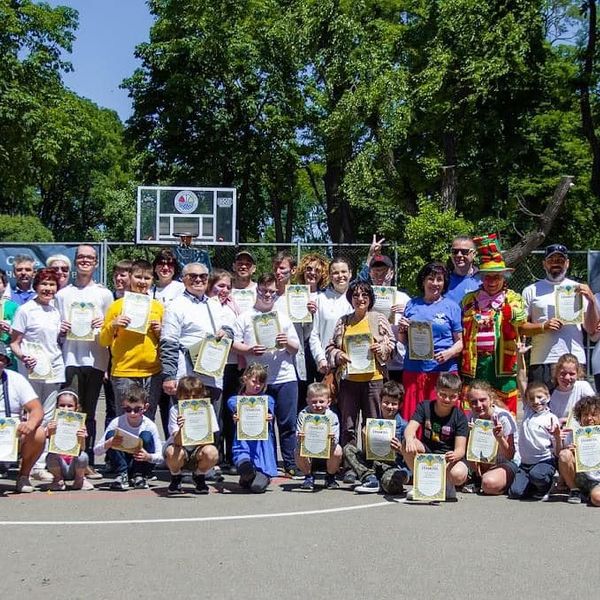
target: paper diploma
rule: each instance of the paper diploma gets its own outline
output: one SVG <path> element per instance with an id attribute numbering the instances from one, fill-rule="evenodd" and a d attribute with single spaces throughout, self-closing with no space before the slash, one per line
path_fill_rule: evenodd
<path id="1" fill-rule="evenodd" d="M 473 426 L 470 431 L 467 449 L 467 461 L 489 464 L 495 464 L 498 447 L 498 443 L 493 434 L 494 423 L 489 420 L 477 419 L 473 422 Z"/>
<path id="2" fill-rule="evenodd" d="M 312 322 L 312 316 L 306 305 L 310 300 L 310 287 L 306 285 L 286 285 L 285 290 L 287 311 L 291 321 L 295 323 L 299 323 Z"/>
<path id="3" fill-rule="evenodd" d="M 79 441 L 77 437 L 77 432 L 85 425 L 86 414 L 60 409 L 56 409 L 53 420 L 56 421 L 56 432 L 50 438 L 48 452 L 71 456 L 79 456 L 81 449 Z"/>
<path id="4" fill-rule="evenodd" d="M 574 430 L 574 436 L 576 463 L 576 472 L 586 472 L 600 470 L 600 426 L 589 426 L 578 428 Z"/>
<path id="5" fill-rule="evenodd" d="M 19 438 L 17 430 L 19 423 L 19 419 L 11 417 L 0 418 L 0 462 L 16 462 L 18 459 L 18 440 Z"/>
<path id="6" fill-rule="evenodd" d="M 212 335 L 207 335 L 201 342 L 194 366 L 194 371 L 208 376 L 218 378 L 222 377 L 232 343 L 232 339 L 224 337 L 218 340 Z"/>
<path id="7" fill-rule="evenodd" d="M 122 307 L 122 315 L 126 316 L 130 318 L 130 323 L 125 329 L 145 335 L 148 329 L 151 303 L 152 298 L 146 294 L 142 294 L 130 292 L 125 292 Z"/>
<path id="8" fill-rule="evenodd" d="M 351 362 L 347 364 L 347 374 L 366 374 L 375 372 L 375 363 L 372 351 L 370 350 L 373 340 L 370 334 L 356 334 L 354 335 L 348 335 L 344 336 L 344 345 Z"/>
<path id="9" fill-rule="evenodd" d="M 122 440 L 119 445 L 113 444 L 111 448 L 115 450 L 119 450 L 131 454 L 135 454 L 138 450 L 142 448 L 143 444 L 142 440 L 138 437 L 124 430 L 117 427 L 115 435 L 119 435 Z"/>
<path id="10" fill-rule="evenodd" d="M 375 303 L 371 309 L 382 314 L 390 321 L 392 315 L 391 308 L 395 304 L 396 287 L 392 286 L 372 286 L 375 298 Z"/>
<path id="11" fill-rule="evenodd" d="M 423 322 L 411 321 L 408 330 L 408 340 L 409 358 L 412 360 L 434 360 L 434 353 L 432 327 L 430 322 Z"/>
<path id="12" fill-rule="evenodd" d="M 214 438 L 212 422 L 212 414 L 211 403 L 209 398 L 200 399 L 180 400 L 178 403 L 178 408 L 179 414 L 184 416 L 185 420 L 181 433 L 182 446 L 193 446 L 211 444 L 214 442 Z"/>
<path id="13" fill-rule="evenodd" d="M 576 292 L 576 286 L 568 285 L 564 286 L 558 286 L 555 291 L 555 310 L 556 318 L 566 324 L 581 324 L 583 321 L 583 307 L 582 296 Z"/>
<path id="14" fill-rule="evenodd" d="M 302 429 L 303 436 L 301 437 L 300 456 L 310 458 L 323 458 L 328 459 L 330 455 L 331 440 L 330 435 L 331 429 L 329 420 L 326 416 L 307 413 L 304 418 Z"/>
<path id="15" fill-rule="evenodd" d="M 256 344 L 264 347 L 270 350 L 274 350 L 277 348 L 276 337 L 281 331 L 277 313 L 273 311 L 273 312 L 262 313 L 252 317 L 255 338 L 256 340 Z"/>
<path id="16" fill-rule="evenodd" d="M 94 330 L 92 326 L 92 322 L 95 317 L 95 307 L 93 303 L 75 302 L 71 304 L 69 311 L 69 321 L 71 325 L 71 329 L 67 334 L 66 339 L 76 341 L 93 341 L 95 338 Z"/>
<path id="17" fill-rule="evenodd" d="M 241 314 L 242 314 L 253 308 L 256 302 L 256 293 L 255 289 L 232 289 L 231 292 L 232 296 L 239 308 Z"/>
<path id="18" fill-rule="evenodd" d="M 441 454 L 419 454 L 415 456 L 414 469 L 413 497 L 415 500 L 432 501 L 445 501 L 446 489 L 446 465 L 445 456 Z"/>
<path id="19" fill-rule="evenodd" d="M 366 423 L 366 430 L 365 434 L 366 446 L 366 456 L 367 460 L 375 460 L 387 462 L 394 462 L 396 458 L 396 452 L 391 447 L 390 443 L 396 432 L 396 420 L 378 419 L 367 418 Z"/>
<path id="20" fill-rule="evenodd" d="M 22 341 L 22 348 L 23 354 L 36 358 L 36 366 L 28 373 L 28 379 L 43 381 L 53 378 L 53 371 L 51 358 L 42 345 L 36 342 L 26 341 Z"/>
<path id="21" fill-rule="evenodd" d="M 267 419 L 268 409 L 268 401 L 267 396 L 245 396 L 238 397 L 236 410 L 238 418 L 237 427 L 237 436 L 238 440 L 268 440 L 268 423 Z"/>

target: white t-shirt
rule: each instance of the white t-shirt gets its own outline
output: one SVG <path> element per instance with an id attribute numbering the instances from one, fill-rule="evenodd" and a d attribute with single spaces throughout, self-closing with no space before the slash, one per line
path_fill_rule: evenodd
<path id="1" fill-rule="evenodd" d="M 105 287 L 92 282 L 84 287 L 78 287 L 72 284 L 67 286 L 58 292 L 56 296 L 56 303 L 63 320 L 69 321 L 71 305 L 75 303 L 94 303 L 94 316 L 103 318 L 113 299 L 111 292 Z M 98 330 L 95 330 L 96 339 L 92 341 L 75 341 L 64 338 L 62 348 L 65 366 L 89 366 L 104 372 L 108 369 L 109 357 L 108 348 L 100 346 L 97 340 Z"/>
<path id="2" fill-rule="evenodd" d="M 214 314 L 218 314 L 219 327 L 227 326 L 233 329 L 233 325 L 238 315 L 235 312 L 231 303 L 222 304 L 216 295 L 208 299 L 211 306 L 211 310 L 214 309 Z M 232 349 L 231 349 L 228 357 L 227 364 L 238 364 L 238 354 Z"/>
<path id="3" fill-rule="evenodd" d="M 528 410 L 519 428 L 519 450 L 521 458 L 521 462 L 527 465 L 534 464 L 549 459 L 553 456 L 553 435 L 547 430 L 559 422 L 557 418 L 549 409 L 539 413 Z"/>
<path id="4" fill-rule="evenodd" d="M 580 399 L 587 396 L 593 396 L 595 393 L 591 385 L 586 380 L 576 380 L 573 387 L 570 391 L 562 392 L 556 387 L 550 396 L 550 410 L 560 419 L 567 418 L 571 410 Z"/>
<path id="5" fill-rule="evenodd" d="M 174 444 L 174 439 L 179 430 L 179 427 L 177 423 L 177 418 L 179 413 L 177 404 L 175 400 L 175 404 L 171 406 L 169 411 L 168 428 L 169 436 L 165 443 L 165 447 L 170 444 Z M 220 430 L 214 407 L 211 402 L 211 421 L 213 434 L 220 431 Z"/>
<path id="6" fill-rule="evenodd" d="M 31 385 L 24 376 L 12 370 L 6 369 L 4 371 L 7 375 L 7 381 L 9 401 L 11 417 L 20 418 L 24 405 L 33 400 L 37 399 L 37 395 Z M 4 397 L 0 397 L 0 416 L 5 417 L 6 416 Z"/>
<path id="7" fill-rule="evenodd" d="M 592 373 L 595 375 L 600 374 L 600 338 L 595 344 L 593 350 L 591 358 Z M 600 303 L 600 293 L 595 294 L 596 301 Z"/>
<path id="8" fill-rule="evenodd" d="M 573 353 L 582 365 L 586 363 L 586 354 L 583 343 L 582 325 L 564 325 L 559 331 L 548 331 L 532 336 L 532 345 L 530 363 L 535 365 L 542 364 L 555 364 L 564 353 Z M 579 285 L 574 281 L 566 278 L 561 282 L 556 284 L 544 279 L 524 288 L 522 295 L 530 323 L 543 323 L 555 317 L 555 291 L 558 286 L 571 285 Z M 587 300 L 583 297 L 583 304 L 584 312 L 587 307 Z"/>
<path id="9" fill-rule="evenodd" d="M 156 285 L 152 286 L 151 294 L 153 298 L 161 302 L 166 309 L 174 299 L 182 295 L 185 290 L 185 285 L 180 281 L 173 280 L 166 287 L 161 288 Z"/>

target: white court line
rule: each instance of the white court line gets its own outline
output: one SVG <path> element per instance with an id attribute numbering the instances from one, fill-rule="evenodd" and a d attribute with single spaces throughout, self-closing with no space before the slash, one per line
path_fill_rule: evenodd
<path id="1" fill-rule="evenodd" d="M 147 519 L 111 520 L 67 521 L 0 521 L 0 526 L 31 526 L 84 525 L 88 526 L 99 525 L 121 525 L 144 524 L 185 523 L 194 523 L 224 521 L 276 518 L 336 513 L 373 508 L 389 505 L 397 504 L 397 502 L 382 501 L 382 502 L 356 506 L 304 511 L 242 515 L 234 515 L 203 517 L 175 518 Z"/>

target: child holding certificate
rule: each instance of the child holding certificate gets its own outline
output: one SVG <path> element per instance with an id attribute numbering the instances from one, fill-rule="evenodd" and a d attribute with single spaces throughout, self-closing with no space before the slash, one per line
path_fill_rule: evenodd
<path id="1" fill-rule="evenodd" d="M 441 372 L 436 383 L 436 400 L 426 401 L 419 403 L 409 422 L 404 433 L 405 437 L 402 453 L 406 463 L 413 472 L 416 454 L 444 454 L 446 462 L 446 492 L 445 496 L 447 501 L 456 501 L 456 487 L 464 484 L 468 475 L 468 470 L 464 461 L 468 432 L 468 422 L 464 414 L 457 406 L 462 384 L 460 377 L 454 373 Z M 416 438 L 420 427 L 422 431 L 422 440 Z M 413 496 L 410 491 L 406 498 L 411 500 Z"/>
<path id="2" fill-rule="evenodd" d="M 585 373 L 576 356 L 570 353 L 561 356 L 558 361 L 553 370 L 553 375 L 556 386 L 551 395 L 549 405 L 551 412 L 557 416 L 563 428 L 567 423 L 568 418 L 577 402 L 584 397 L 593 396 L 595 392 L 590 384 L 584 379 Z"/>
<path id="3" fill-rule="evenodd" d="M 335 476 L 341 464 L 343 456 L 342 449 L 339 443 L 340 429 L 338 417 L 330 408 L 330 391 L 328 386 L 322 383 L 314 382 L 307 387 L 307 407 L 300 412 L 298 416 L 296 429 L 298 438 L 296 454 L 296 461 L 304 476 L 304 480 L 301 485 L 301 489 L 314 492 L 315 486 L 313 471 L 313 458 L 305 455 L 314 452 L 314 457 L 322 447 L 325 447 L 324 457 L 326 465 L 325 489 L 339 489 Z M 329 436 L 329 440 L 318 440 L 318 429 L 316 428 L 317 433 L 312 440 L 310 445 L 306 434 L 305 421 L 310 420 L 314 414 L 327 419 L 325 434 Z M 302 452 L 306 449 L 310 452 Z"/>
<path id="4" fill-rule="evenodd" d="M 185 400 L 194 400 L 208 398 L 204 386 L 200 378 L 196 376 L 185 376 L 180 379 L 177 386 L 177 393 L 169 414 L 169 437 L 165 443 L 164 458 L 171 475 L 171 480 L 167 491 L 168 495 L 179 495 L 183 493 L 182 484 L 182 470 L 191 470 L 195 494 L 209 494 L 209 489 L 205 477 L 206 473 L 218 463 L 219 457 L 217 448 L 211 443 L 204 443 L 193 445 L 184 445 L 183 440 L 184 429 L 186 421 L 185 415 L 179 409 L 178 402 Z M 217 418 L 211 403 L 209 416 L 210 420 L 209 428 L 213 434 L 219 431 Z"/>
<path id="5" fill-rule="evenodd" d="M 76 440 L 79 445 L 79 452 L 77 456 L 56 453 L 49 450 L 46 458 L 47 468 L 54 478 L 49 488 L 52 491 L 62 491 L 66 490 L 65 480 L 73 480 L 72 490 L 94 490 L 94 485 L 84 477 L 89 461 L 88 455 L 85 451 L 85 441 L 87 437 L 87 431 L 83 420 L 81 426 L 76 432 Z M 69 411 L 74 412 L 78 411 L 78 396 L 73 390 L 65 389 L 59 392 L 56 397 L 56 410 L 61 411 Z M 57 421 L 54 417 L 48 424 L 46 430 L 49 438 L 57 433 Z"/>
<path id="6" fill-rule="evenodd" d="M 545 501 L 549 500 L 549 493 L 556 470 L 556 458 L 561 448 L 561 436 L 559 420 L 549 409 L 550 394 L 546 385 L 541 382 L 531 382 L 527 388 L 525 396 L 525 416 L 519 427 L 519 450 L 521 458 L 521 463 L 508 492 L 508 497 L 512 499 L 520 499 L 531 497 L 538 500 Z"/>
<path id="7" fill-rule="evenodd" d="M 143 414 L 149 409 L 147 392 L 140 385 L 132 385 L 123 399 L 120 409 L 122 414 L 111 421 L 103 436 L 94 448 L 95 455 L 101 455 L 105 453 L 117 475 L 110 487 L 114 490 L 125 491 L 130 489 L 130 480 L 136 489 L 148 489 L 147 479 L 151 476 L 154 466 L 162 460 L 162 445 L 155 423 Z"/>
<path id="8" fill-rule="evenodd" d="M 262 493 L 266 491 L 272 477 L 277 476 L 277 466 L 272 423 L 275 400 L 270 396 L 261 396 L 264 392 L 267 382 L 267 371 L 265 367 L 257 363 L 253 363 L 246 368 L 242 377 L 242 387 L 238 396 L 233 396 L 227 400 L 227 406 L 233 417 L 233 421 L 238 425 L 238 429 L 235 433 L 232 448 L 233 462 L 240 476 L 239 483 L 242 488 L 247 489 L 254 493 Z M 250 405 L 250 410 L 244 410 L 244 399 L 257 399 L 257 397 L 266 399 L 267 405 L 267 411 L 261 410 L 262 406 Z M 250 427 L 245 427 L 243 420 L 248 412 L 251 419 Z M 242 439 L 237 435 L 240 430 L 244 434 Z M 266 428 L 266 437 L 261 435 Z M 252 439 L 252 437 L 261 438 L 266 439 Z M 260 420 L 256 418 L 258 413 Z"/>

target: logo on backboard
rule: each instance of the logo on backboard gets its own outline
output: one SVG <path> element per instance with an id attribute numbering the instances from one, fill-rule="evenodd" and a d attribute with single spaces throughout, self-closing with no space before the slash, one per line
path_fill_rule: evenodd
<path id="1" fill-rule="evenodd" d="M 177 211 L 181 213 L 186 214 L 193 213 L 197 209 L 199 202 L 197 195 L 193 192 L 188 190 L 184 190 L 179 192 L 175 195 L 174 202 L 174 206 Z"/>

